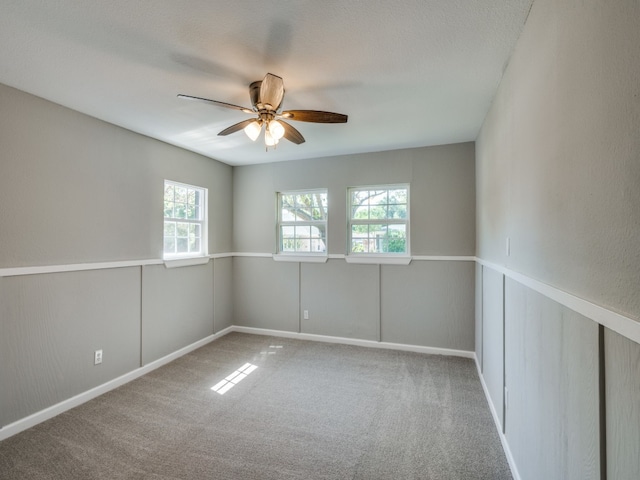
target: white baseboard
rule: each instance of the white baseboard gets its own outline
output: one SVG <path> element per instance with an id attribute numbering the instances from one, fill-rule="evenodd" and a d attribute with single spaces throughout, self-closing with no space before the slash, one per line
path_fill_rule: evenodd
<path id="1" fill-rule="evenodd" d="M 482 374 L 478 359 L 474 352 L 473 358 L 474 358 L 480 381 L 492 415 L 505 455 L 514 479 L 515 480 L 521 480 L 515 461 L 511 452 L 505 435 L 502 431 L 502 429 L 498 415 L 489 393 L 489 391 Z"/>
<path id="2" fill-rule="evenodd" d="M 407 351 L 421 353 L 454 356 L 475 359 L 475 353 L 471 351 L 459 350 L 424 346 L 401 344 L 368 340 L 329 336 L 286 331 L 239 326 L 233 326 L 232 329 L 237 332 L 297 339 L 321 342 L 352 345 L 365 347 Z"/>
<path id="3" fill-rule="evenodd" d="M 1 441 L 45 421 L 101 395 L 121 386 L 146 374 L 227 334 L 233 331 L 233 327 L 229 327 L 217 333 L 204 338 L 194 343 L 180 349 L 168 355 L 143 366 L 105 383 L 24 418 L 0 428 L 0 441 Z"/>

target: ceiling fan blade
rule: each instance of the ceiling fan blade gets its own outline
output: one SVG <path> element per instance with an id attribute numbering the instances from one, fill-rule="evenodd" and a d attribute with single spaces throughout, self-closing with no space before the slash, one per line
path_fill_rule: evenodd
<path id="1" fill-rule="evenodd" d="M 332 112 L 309 110 L 288 110 L 282 112 L 281 116 L 289 120 L 318 123 L 346 123 L 348 119 L 347 115 Z"/>
<path id="2" fill-rule="evenodd" d="M 214 100 L 198 97 L 181 94 L 176 95 L 182 99 L 199 101 L 213 105 L 243 111 L 243 112 L 252 114 L 256 112 L 248 108 Z"/>
<path id="3" fill-rule="evenodd" d="M 291 125 L 287 123 L 282 120 L 277 121 L 284 127 L 285 133 L 282 137 L 296 144 L 301 144 L 305 142 L 305 140 L 301 133 Z"/>
<path id="4" fill-rule="evenodd" d="M 255 121 L 257 120 L 253 118 L 252 119 L 248 119 L 233 125 L 225 129 L 219 133 L 218 132 L 218 136 L 225 136 L 236 132 L 243 129 L 250 124 Z"/>
<path id="5" fill-rule="evenodd" d="M 284 86 L 282 78 L 273 74 L 267 73 L 260 86 L 260 93 L 259 97 L 260 101 L 263 105 L 271 105 L 271 110 L 277 110 L 280 106 L 282 102 L 284 94 Z"/>

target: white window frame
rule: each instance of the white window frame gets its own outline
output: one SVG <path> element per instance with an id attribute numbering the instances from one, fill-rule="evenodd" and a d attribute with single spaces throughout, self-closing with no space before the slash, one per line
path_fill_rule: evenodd
<path id="1" fill-rule="evenodd" d="M 276 260 L 289 261 L 325 261 L 328 257 L 328 189 L 323 188 L 315 189 L 293 190 L 288 191 L 276 192 L 277 217 L 276 226 L 276 238 L 277 244 L 276 253 L 273 258 Z M 282 200 L 284 196 L 290 195 L 319 194 L 324 194 L 327 202 L 325 216 L 324 220 L 286 220 L 282 218 Z M 293 227 L 323 227 L 325 233 L 324 240 L 325 250 L 319 252 L 300 250 L 292 251 L 283 249 L 283 227 Z"/>
<path id="2" fill-rule="evenodd" d="M 163 185 L 164 186 L 163 193 L 163 260 L 175 260 L 208 257 L 208 189 L 206 188 L 165 179 Z M 165 251 L 167 235 L 167 223 L 185 223 L 189 225 L 190 230 L 192 225 L 199 225 L 200 231 L 200 248 L 198 251 L 178 252 L 168 253 Z M 196 207 L 197 217 L 193 218 L 183 218 L 175 216 L 166 216 L 166 207 L 165 203 L 167 200 L 165 195 L 168 186 L 172 186 L 200 192 L 199 201 L 192 204 Z M 175 234 L 169 237 L 175 238 L 177 246 L 177 239 L 186 237 L 179 237 Z M 187 198 L 186 206 L 190 205 Z M 174 207 L 175 205 L 175 193 L 174 195 Z"/>
<path id="3" fill-rule="evenodd" d="M 389 263 L 409 263 L 411 259 L 410 252 L 410 188 L 409 184 L 389 184 L 387 185 L 369 185 L 353 187 L 348 188 L 347 193 L 347 252 L 346 261 L 356 263 L 388 263 L 383 260 L 389 259 Z M 364 219 L 357 219 L 353 218 L 354 205 L 352 202 L 353 196 L 353 192 L 362 191 L 370 191 L 377 190 L 386 191 L 406 189 L 407 202 L 406 200 L 406 218 Z M 402 252 L 353 252 L 353 225 L 404 225 L 406 238 L 405 243 L 406 251 Z M 400 260 L 395 262 L 393 259 Z"/>

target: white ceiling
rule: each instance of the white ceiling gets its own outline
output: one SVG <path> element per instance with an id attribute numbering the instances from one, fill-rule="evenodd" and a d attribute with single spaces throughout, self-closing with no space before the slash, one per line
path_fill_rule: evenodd
<path id="1" fill-rule="evenodd" d="M 516 41 L 522 29 L 532 0 L 289 0 L 135 0 L 2 0 L 0 7 L 0 82 L 134 131 L 234 165 L 241 165 L 461 142 L 475 140 Z M 250 107 L 248 84 L 262 79 L 267 72 L 283 77 L 286 91 L 283 108 L 325 110 L 349 115 L 349 123 L 332 125 L 292 122 L 307 140 L 301 146 L 284 141 L 267 153 L 261 141 L 251 142 L 242 131 L 223 138 L 216 133 L 248 117 L 243 112 L 177 99 L 178 92 Z"/>

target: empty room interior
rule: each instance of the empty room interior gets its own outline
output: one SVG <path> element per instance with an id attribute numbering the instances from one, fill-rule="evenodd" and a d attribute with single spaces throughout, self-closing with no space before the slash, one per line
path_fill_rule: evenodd
<path id="1" fill-rule="evenodd" d="M 0 478 L 238 478 L 628 480 L 640 478 L 640 8 L 639 0 L 383 1 L 97 2 L 7 0 L 0 7 Z"/>

